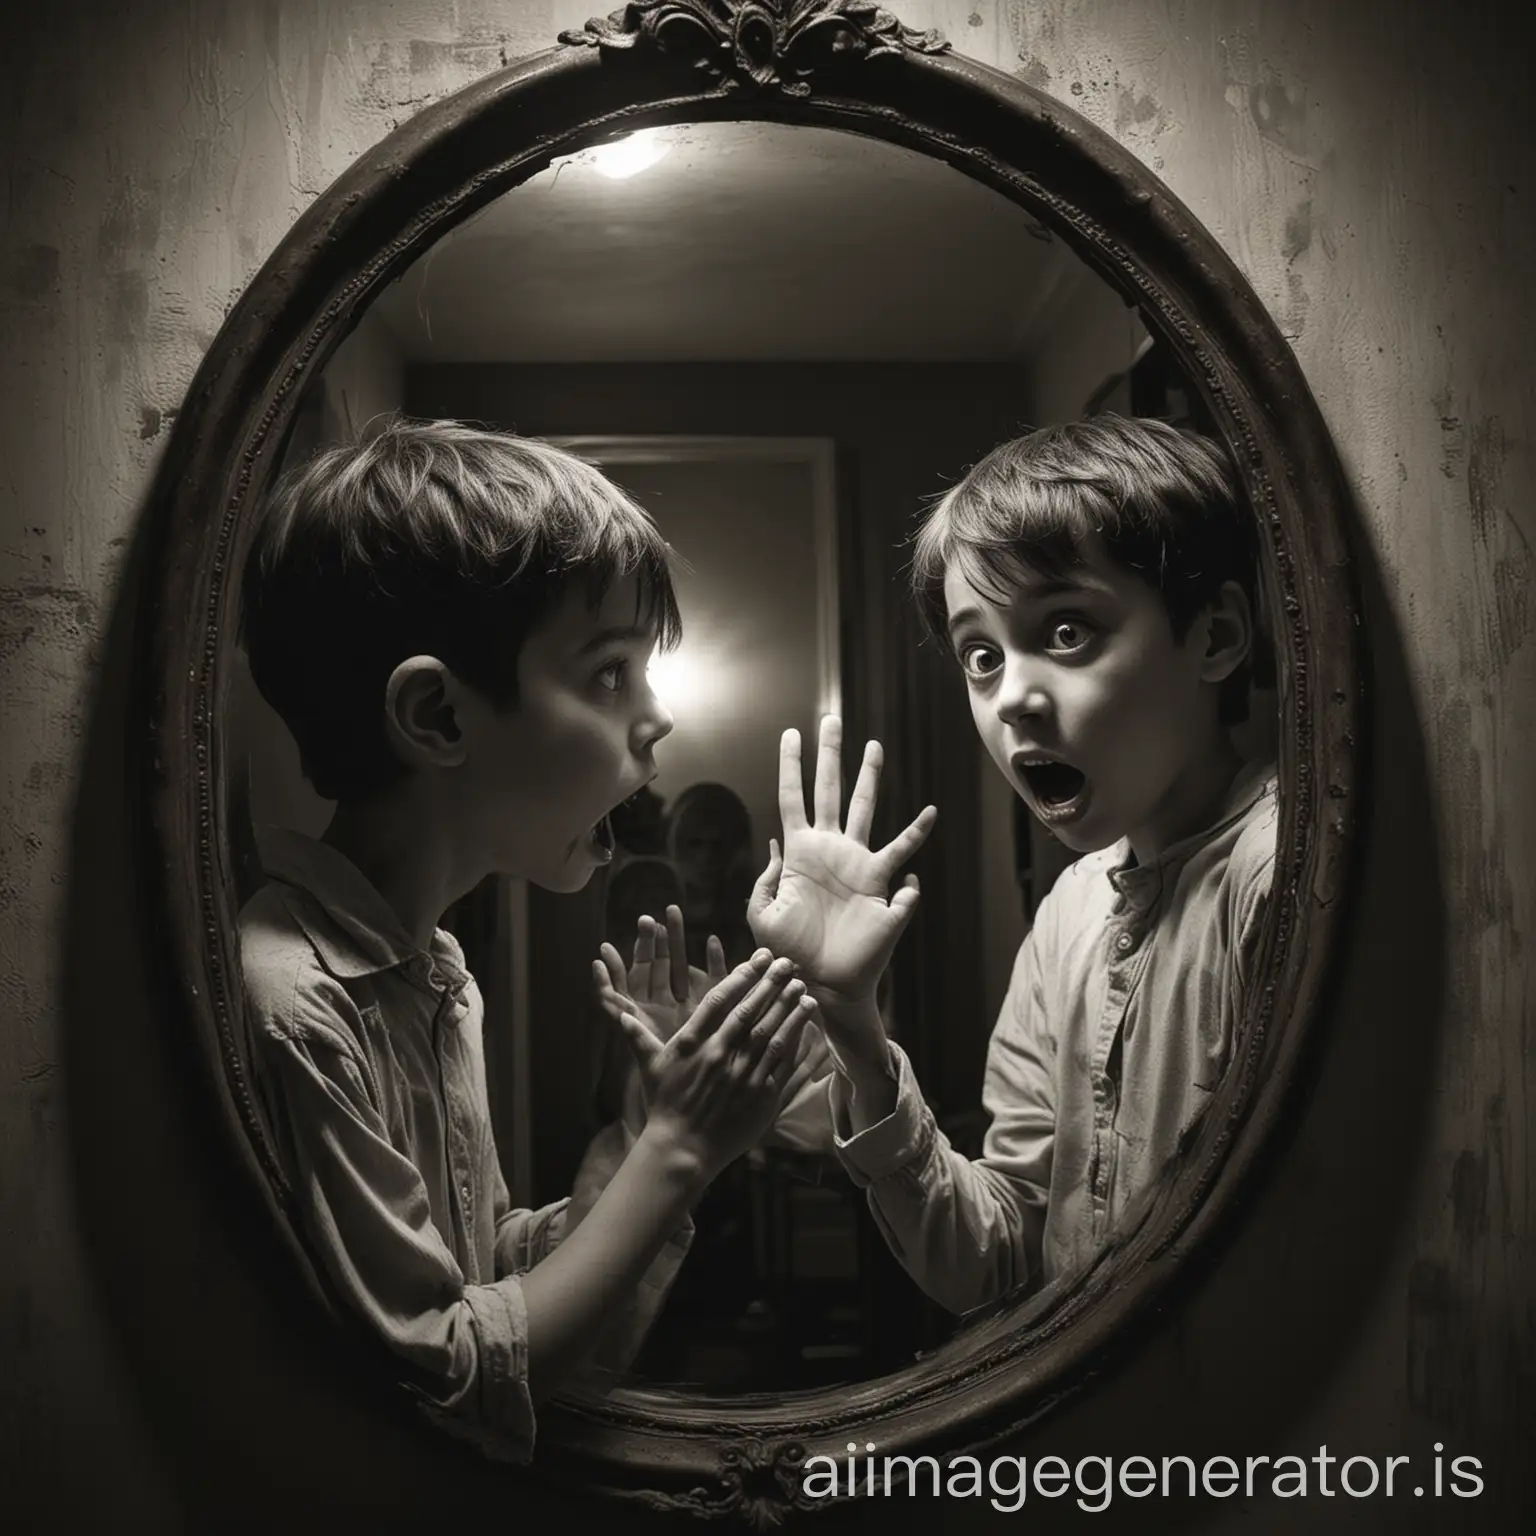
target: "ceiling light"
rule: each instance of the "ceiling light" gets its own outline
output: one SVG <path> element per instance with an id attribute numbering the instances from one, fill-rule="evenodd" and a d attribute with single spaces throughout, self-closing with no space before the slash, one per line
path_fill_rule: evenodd
<path id="1" fill-rule="evenodd" d="M 618 141 L 600 146 L 591 152 L 595 168 L 610 179 L 623 179 L 631 177 L 655 164 L 669 152 L 671 146 L 658 140 L 656 129 L 644 129 L 635 132 Z"/>

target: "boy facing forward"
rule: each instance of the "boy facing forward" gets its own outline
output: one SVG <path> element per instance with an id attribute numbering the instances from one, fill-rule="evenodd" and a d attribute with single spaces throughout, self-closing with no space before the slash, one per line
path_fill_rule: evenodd
<path id="1" fill-rule="evenodd" d="M 978 1161 L 957 1155 L 937 1128 L 901 1049 L 888 1041 L 874 1002 L 876 984 L 917 893 L 913 877 L 886 902 L 891 869 L 864 846 L 881 765 L 878 744 L 868 745 L 843 830 L 839 829 L 841 725 L 823 721 L 812 820 L 805 818 L 798 736 L 786 733 L 780 768 L 785 841 L 754 890 L 751 921 L 757 940 L 801 964 L 822 1007 L 822 1026 L 840 1066 L 830 1092 L 836 1148 L 899 1259 L 927 1294 L 957 1313 L 1079 1271 L 1099 1252 L 1130 1205 L 1152 1185 L 1224 1074 L 1243 1012 L 1273 872 L 1277 797 L 1272 769 L 1242 761 L 1228 729 L 1247 715 L 1257 535 L 1221 447 L 1158 422 L 1106 417 L 1037 432 L 994 449 L 929 514 L 916 541 L 912 585 L 929 630 L 948 644 L 963 674 L 976 727 L 991 758 L 1035 816 L 1081 857 L 1043 899 L 1020 951 L 988 1054 L 982 1101 L 992 1120 Z"/>
<path id="2" fill-rule="evenodd" d="M 665 1044 L 628 1012 L 622 1022 L 639 1062 L 648 1118 L 606 1186 L 533 1212 L 510 1208 L 488 1115 L 480 995 L 439 915 L 491 873 L 517 875 L 554 891 L 576 891 L 612 856 L 607 814 L 655 776 L 653 749 L 673 724 L 646 681 L 649 654 L 680 631 L 663 542 L 647 516 L 593 468 L 551 446 L 447 423 L 399 422 L 362 444 L 322 454 L 281 490 L 261 526 L 244 574 L 242 629 L 254 678 L 295 736 L 307 778 L 338 807 L 321 841 L 280 833 L 266 848 L 267 883 L 241 912 L 241 943 L 255 1078 L 310 1249 L 334 1291 L 396 1355 L 427 1408 L 495 1454 L 526 1459 L 533 1441 L 533 1407 L 600 1346 L 618 1360 L 635 1349 L 688 1244 L 690 1210 L 716 1172 L 759 1139 L 797 1081 L 799 1039 L 814 1006 L 786 963 L 761 952 L 718 982 Z"/>

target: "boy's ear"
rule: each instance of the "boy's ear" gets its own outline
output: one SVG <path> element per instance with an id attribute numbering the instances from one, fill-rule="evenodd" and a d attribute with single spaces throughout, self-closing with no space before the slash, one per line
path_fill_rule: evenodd
<path id="1" fill-rule="evenodd" d="M 385 731 L 392 750 L 407 768 L 456 767 L 467 755 L 467 738 L 458 712 L 463 687 L 450 669 L 435 657 L 423 655 L 409 658 L 396 666 L 386 684 Z"/>
<path id="2" fill-rule="evenodd" d="M 1196 626 L 1201 643 L 1201 679 L 1206 682 L 1219 683 L 1233 674 L 1250 654 L 1254 633 L 1252 608 L 1246 593 L 1236 581 L 1226 581 Z"/>

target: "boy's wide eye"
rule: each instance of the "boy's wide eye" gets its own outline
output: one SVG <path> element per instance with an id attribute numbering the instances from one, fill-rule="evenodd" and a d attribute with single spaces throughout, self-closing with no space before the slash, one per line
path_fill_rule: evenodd
<path id="1" fill-rule="evenodd" d="M 967 676 L 974 679 L 986 677 L 1001 664 L 1001 656 L 997 648 L 989 644 L 978 643 L 962 646 L 959 653 L 959 661 Z"/>
<path id="2" fill-rule="evenodd" d="M 1056 621 L 1050 628 L 1048 649 L 1056 654 L 1071 654 L 1082 650 L 1089 644 L 1093 636 L 1092 628 L 1081 620 L 1069 619 Z"/>
<path id="3" fill-rule="evenodd" d="M 628 661 L 621 658 L 609 662 L 600 669 L 597 675 L 598 685 L 609 691 L 617 692 L 622 689 L 627 675 Z"/>

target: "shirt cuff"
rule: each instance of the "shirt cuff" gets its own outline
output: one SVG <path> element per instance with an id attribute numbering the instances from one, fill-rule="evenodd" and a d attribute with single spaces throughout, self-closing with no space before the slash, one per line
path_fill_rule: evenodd
<path id="1" fill-rule="evenodd" d="M 860 1132 L 844 1136 L 850 1125 L 851 1085 L 841 1071 L 836 1073 L 829 1091 L 834 1149 L 856 1186 L 863 1188 L 913 1167 L 927 1158 L 935 1141 L 936 1127 L 930 1110 L 920 1094 L 909 1061 L 899 1046 L 890 1042 L 888 1049 L 898 1074 L 896 1105 L 889 1116 Z"/>
<path id="2" fill-rule="evenodd" d="M 532 1458 L 536 1432 L 534 1409 L 528 1386 L 528 1325 L 525 1301 L 519 1279 L 508 1277 L 491 1285 L 466 1287 L 462 1299 L 475 1333 L 478 1402 L 472 1405 L 462 1397 L 455 1403 L 422 1402 L 422 1408 L 430 1419 L 459 1439 L 469 1442 L 489 1458 L 526 1465 Z"/>

